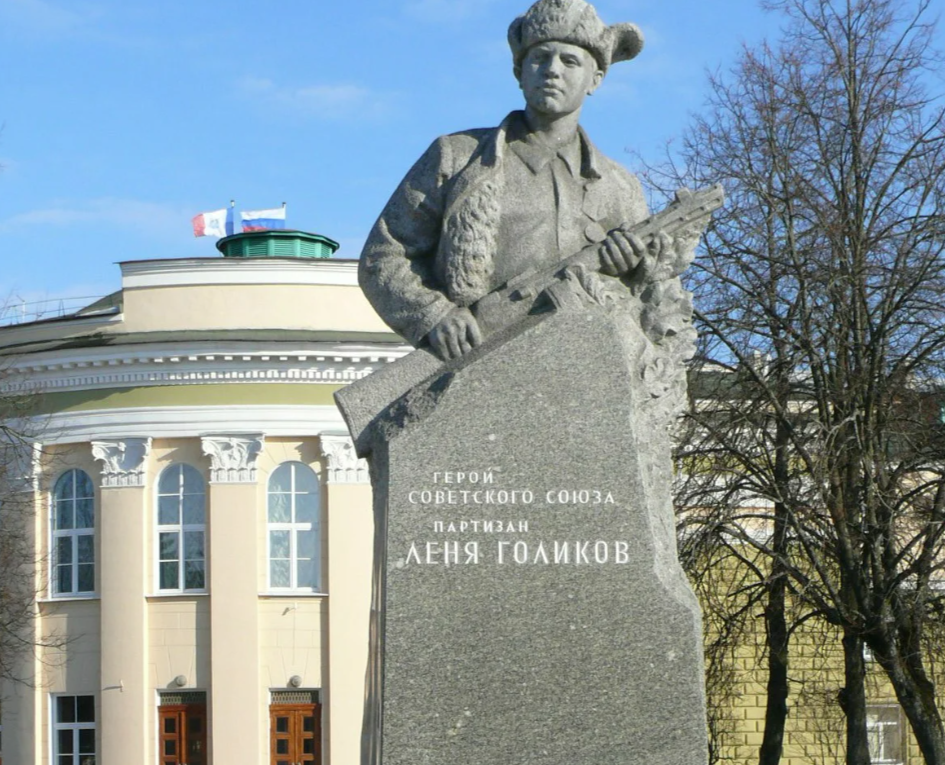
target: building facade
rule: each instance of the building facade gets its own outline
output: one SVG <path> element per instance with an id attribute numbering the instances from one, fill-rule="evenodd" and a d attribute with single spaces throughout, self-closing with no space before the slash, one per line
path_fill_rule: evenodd
<path id="1" fill-rule="evenodd" d="M 332 240 L 295 231 L 240 235 L 220 242 L 226 257 L 121 262 L 122 290 L 70 316 L 0 328 L 0 350 L 8 364 L 0 394 L 30 396 L 33 414 L 20 425 L 36 445 L 13 487 L 32 509 L 23 515 L 39 561 L 35 582 L 39 595 L 34 652 L 23 654 L 16 673 L 30 683 L 7 683 L 2 690 L 2 759 L 7 765 L 145 763 L 350 763 L 358 760 L 369 608 L 373 512 L 366 465 L 356 458 L 331 393 L 409 350 L 376 316 L 357 288 L 356 262 L 321 257 Z"/>
<path id="2" fill-rule="evenodd" d="M 204 765 L 218 763 L 350 765 L 359 761 L 369 611 L 373 523 L 367 468 L 356 456 L 331 394 L 410 350 L 373 312 L 356 284 L 357 262 L 330 258 L 333 241 L 301 232 L 261 232 L 220 240 L 224 257 L 123 262 L 120 291 L 67 316 L 0 327 L 0 397 L 27 400 L 27 417 L 18 424 L 33 447 L 6 479 L 4 513 L 15 507 L 36 559 L 37 615 L 25 640 L 33 645 L 8 672 L 26 682 L 3 681 L 0 691 L 0 758 L 5 765 Z M 843 761 L 843 723 L 835 697 L 842 683 L 840 658 L 820 647 L 837 643 L 814 624 L 798 639 L 784 757 L 786 765 Z M 764 643 L 759 622 L 739 644 L 712 711 L 716 762 L 754 762 L 764 733 Z M 891 765 L 921 761 L 902 714 L 879 671 L 870 673 L 870 728 L 875 762 Z"/>

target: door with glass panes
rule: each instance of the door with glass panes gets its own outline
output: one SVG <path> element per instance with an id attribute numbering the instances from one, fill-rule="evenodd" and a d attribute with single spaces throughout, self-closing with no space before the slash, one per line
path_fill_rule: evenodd
<path id="1" fill-rule="evenodd" d="M 159 709 L 160 750 L 159 765 L 207 765 L 206 704 L 162 705 Z"/>
<path id="2" fill-rule="evenodd" d="M 271 765 L 321 765 L 321 705 L 316 703 L 303 704 L 271 704 L 270 709 L 271 751 Z"/>

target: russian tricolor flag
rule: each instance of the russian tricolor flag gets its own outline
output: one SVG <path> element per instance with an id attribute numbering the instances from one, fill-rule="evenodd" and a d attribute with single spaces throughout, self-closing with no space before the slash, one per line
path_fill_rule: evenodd
<path id="1" fill-rule="evenodd" d="M 245 211 L 241 212 L 242 231 L 244 232 L 279 229 L 285 229 L 286 219 L 286 211 L 285 206 L 279 208 L 251 211 Z"/>
<path id="2" fill-rule="evenodd" d="M 195 237 L 208 236 L 215 236 L 219 238 L 232 235 L 234 231 L 234 220 L 232 207 L 220 210 L 198 214 L 192 219 L 192 223 Z"/>

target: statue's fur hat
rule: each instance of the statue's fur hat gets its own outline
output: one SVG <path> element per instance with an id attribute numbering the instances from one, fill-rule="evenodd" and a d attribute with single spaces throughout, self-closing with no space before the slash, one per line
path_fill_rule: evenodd
<path id="1" fill-rule="evenodd" d="M 635 24 L 623 23 L 607 26 L 602 22 L 593 6 L 583 0 L 537 0 L 526 13 L 513 21 L 509 29 L 508 37 L 516 68 L 520 66 L 529 48 L 541 42 L 554 41 L 564 42 L 580 46 L 593 54 L 602 71 L 606 72 L 611 63 L 632 59 L 639 53 L 643 46 L 643 34 Z"/>

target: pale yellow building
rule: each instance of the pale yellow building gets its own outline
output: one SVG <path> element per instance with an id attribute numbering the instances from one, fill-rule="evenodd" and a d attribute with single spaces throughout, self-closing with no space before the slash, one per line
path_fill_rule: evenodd
<path id="1" fill-rule="evenodd" d="M 325 258 L 338 246 L 329 239 L 299 232 L 266 232 L 220 240 L 226 257 L 122 262 L 120 291 L 70 316 L 0 327 L 0 348 L 9 369 L 0 382 L 0 395 L 39 393 L 28 427 L 36 442 L 32 463 L 16 488 L 31 498 L 39 593 L 36 641 L 54 644 L 22 658 L 18 669 L 34 686 L 9 683 L 2 689 L 2 759 L 5 765 L 64 765 L 314 763 L 349 765 L 358 761 L 367 639 L 372 531 L 371 496 L 366 465 L 356 458 L 331 393 L 409 350 L 374 314 L 357 286 L 355 261 Z"/>
<path id="2" fill-rule="evenodd" d="M 22 655 L 14 673 L 32 682 L 1 684 L 0 755 L 3 765 L 298 765 L 354 765 L 359 762 L 373 535 L 370 487 L 365 462 L 356 459 L 332 392 L 410 351 L 371 310 L 356 283 L 357 261 L 327 258 L 337 245 L 327 238 L 300 232 L 260 232 L 220 240 L 225 257 L 123 262 L 119 291 L 70 315 L 0 327 L 0 396 L 28 396 L 33 415 L 23 424 L 36 446 L 13 482 L 38 562 L 34 585 L 39 594 L 34 634 L 26 637 L 42 647 Z M 842 724 L 836 706 L 838 657 L 800 649 L 793 669 L 808 678 L 804 692 L 792 694 L 784 762 L 788 765 L 842 762 Z M 720 762 L 755 762 L 764 716 L 762 625 L 739 646 L 729 688 L 717 701 L 713 725 Z M 878 673 L 871 673 L 871 735 L 875 761 L 890 765 L 921 761 L 898 706 Z"/>

